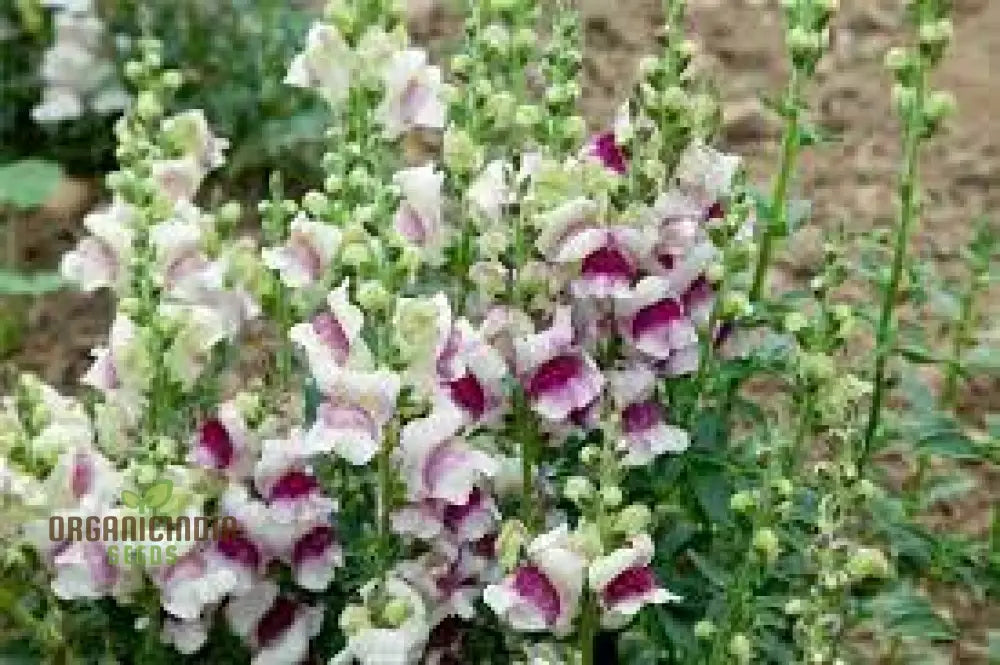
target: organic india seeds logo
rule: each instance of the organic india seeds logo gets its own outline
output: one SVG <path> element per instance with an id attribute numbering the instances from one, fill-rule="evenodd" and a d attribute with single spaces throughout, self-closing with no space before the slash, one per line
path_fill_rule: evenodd
<path id="1" fill-rule="evenodd" d="M 121 495 L 121 504 L 137 513 L 122 515 L 61 516 L 55 515 L 49 518 L 49 540 L 69 545 L 80 542 L 105 543 L 108 563 L 117 566 L 174 564 L 178 558 L 178 544 L 226 539 L 239 530 L 235 517 L 217 518 L 185 515 L 171 516 L 157 512 L 169 504 L 173 494 L 173 484 L 168 480 L 160 480 L 140 492 L 124 490 Z"/>

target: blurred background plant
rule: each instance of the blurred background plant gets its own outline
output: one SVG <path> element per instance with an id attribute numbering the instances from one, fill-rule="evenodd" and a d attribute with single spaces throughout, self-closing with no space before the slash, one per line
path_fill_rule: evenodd
<path id="1" fill-rule="evenodd" d="M 291 0 L 16 0 L 0 6 L 0 107 L 0 165 L 29 155 L 61 163 L 69 173 L 87 175 L 102 172 L 114 163 L 112 125 L 119 109 L 129 101 L 120 88 L 121 68 L 134 49 L 135 34 L 171 34 L 164 51 L 165 62 L 183 63 L 186 84 L 177 97 L 179 107 L 202 108 L 235 147 L 223 179 L 250 177 L 280 162 L 285 169 L 296 169 L 315 162 L 305 148 L 321 139 L 323 111 L 318 101 L 280 84 L 286 67 L 311 18 L 306 2 Z"/>

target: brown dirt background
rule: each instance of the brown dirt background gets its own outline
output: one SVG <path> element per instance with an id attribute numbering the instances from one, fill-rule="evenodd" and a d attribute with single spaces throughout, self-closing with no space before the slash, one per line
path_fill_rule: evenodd
<path id="1" fill-rule="evenodd" d="M 892 80 L 881 64 L 885 51 L 904 39 L 902 0 L 843 0 L 833 28 L 833 45 L 808 96 L 815 120 L 839 134 L 839 142 L 807 151 L 800 167 L 794 195 L 813 201 L 815 229 L 783 255 L 779 282 L 792 282 L 818 258 L 814 241 L 840 221 L 853 230 L 890 225 L 896 208 L 894 186 L 899 153 L 896 121 L 888 100 Z M 954 0 L 955 41 L 933 82 L 956 95 L 960 109 L 945 135 L 932 141 L 923 154 L 924 212 L 913 248 L 946 272 L 954 268 L 956 252 L 969 239 L 972 218 L 1000 210 L 1000 0 Z M 778 125 L 759 103 L 760 95 L 776 95 L 783 87 L 786 75 L 781 14 L 776 2 L 745 0 L 689 0 L 689 33 L 702 46 L 701 62 L 712 73 L 726 108 L 722 146 L 745 156 L 752 181 L 769 182 L 777 150 Z M 637 58 L 656 49 L 654 36 L 662 21 L 659 0 L 579 0 L 586 21 L 585 110 L 595 128 L 607 122 L 634 78 Z M 26 330 L 22 348 L 3 364 L 35 372 L 56 385 L 71 386 L 88 364 L 90 348 L 103 342 L 111 314 L 108 299 L 60 292 L 19 308 Z M 13 250 L 23 266 L 53 268 L 81 234 L 81 216 L 100 196 L 94 182 L 71 181 L 37 214 L 15 221 Z M 987 611 L 966 597 L 947 598 L 948 611 L 958 618 L 964 634 L 952 662 L 986 662 L 982 646 L 986 628 L 1000 628 L 1000 610 Z M 980 490 L 965 503 L 948 511 L 945 520 L 974 523 L 979 531 L 990 506 L 1000 500 L 1000 476 L 982 473 Z M 449 7 L 438 5 L 419 12 L 413 24 L 416 38 L 440 44 L 455 40 L 460 24 Z M 1000 410 L 1000 382 L 979 379 L 965 388 L 964 410 L 973 417 Z M 989 325 L 1000 330 L 1000 295 L 994 291 L 988 299 Z"/>

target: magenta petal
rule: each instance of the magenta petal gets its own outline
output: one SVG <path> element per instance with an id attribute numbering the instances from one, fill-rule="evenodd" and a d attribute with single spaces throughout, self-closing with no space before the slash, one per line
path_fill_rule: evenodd
<path id="1" fill-rule="evenodd" d="M 259 646 L 265 646 L 275 641 L 293 625 L 299 607 L 292 601 L 284 597 L 276 599 L 272 606 L 260 620 L 256 629 L 256 639 Z"/>
<path id="2" fill-rule="evenodd" d="M 315 317 L 311 323 L 317 336 L 333 353 L 338 364 L 343 364 L 347 359 L 350 349 L 350 343 L 348 337 L 340 323 L 332 314 L 325 312 Z"/>
<path id="3" fill-rule="evenodd" d="M 428 231 L 426 223 L 414 209 L 409 204 L 404 201 L 401 205 L 395 217 L 395 228 L 404 238 L 414 244 L 421 246 L 427 241 Z"/>
<path id="4" fill-rule="evenodd" d="M 592 153 L 599 158 L 603 165 L 609 169 L 619 174 L 623 174 L 627 172 L 626 158 L 624 152 L 615 140 L 615 136 L 613 132 L 605 132 L 596 136 L 592 142 Z"/>
<path id="5" fill-rule="evenodd" d="M 708 209 L 705 216 L 706 220 L 720 219 L 724 217 L 726 213 L 724 206 L 716 200 Z"/>
<path id="6" fill-rule="evenodd" d="M 468 500 L 465 504 L 448 504 L 444 507 L 443 514 L 443 520 L 447 528 L 452 531 L 456 531 L 459 524 L 466 518 L 481 507 L 484 501 L 484 497 L 482 491 L 478 488 L 474 488 Z"/>
<path id="7" fill-rule="evenodd" d="M 627 256 L 618 249 L 611 247 L 603 247 L 584 258 L 581 267 L 581 274 L 585 277 L 612 277 L 631 282 L 635 277 L 635 271 Z"/>
<path id="8" fill-rule="evenodd" d="M 227 468 L 232 462 L 234 455 L 234 446 L 229 433 L 219 420 L 213 418 L 203 422 L 199 429 L 199 446 L 206 452 L 214 467 L 218 469 Z"/>
<path id="9" fill-rule="evenodd" d="M 321 525 L 312 529 L 296 542 L 293 549 L 292 560 L 295 565 L 300 565 L 304 560 L 322 557 L 334 545 L 335 537 L 334 531 L 330 526 Z"/>
<path id="10" fill-rule="evenodd" d="M 629 405 L 623 412 L 622 416 L 623 428 L 626 434 L 631 434 L 648 431 L 663 421 L 661 405 L 655 401 L 650 400 L 643 402 Z"/>
<path id="11" fill-rule="evenodd" d="M 649 332 L 661 329 L 683 318 L 683 309 L 681 303 L 672 299 L 665 299 L 639 310 L 635 315 L 632 322 L 632 333 L 634 337 L 639 338 Z"/>
<path id="12" fill-rule="evenodd" d="M 281 477 L 271 488 L 270 497 L 273 500 L 284 499 L 299 499 L 307 496 L 319 488 L 318 482 L 313 476 L 301 471 L 292 471 Z"/>
<path id="13" fill-rule="evenodd" d="M 94 469 L 92 460 L 84 453 L 78 453 L 73 457 L 73 462 L 70 481 L 71 491 L 74 497 L 78 499 L 90 493 L 93 482 Z"/>
<path id="14" fill-rule="evenodd" d="M 642 596 L 657 588 L 657 583 L 655 575 L 649 566 L 628 568 L 612 579 L 604 588 L 602 594 L 606 603 L 610 605 L 638 596 Z"/>
<path id="15" fill-rule="evenodd" d="M 529 396 L 534 397 L 564 388 L 570 381 L 580 375 L 583 369 L 583 363 L 578 354 L 564 354 L 553 358 L 540 365 L 530 379 L 526 389 Z"/>
<path id="16" fill-rule="evenodd" d="M 705 276 L 701 275 L 693 282 L 682 297 L 683 304 L 689 310 L 696 307 L 709 300 L 715 295 L 711 285 Z"/>
<path id="17" fill-rule="evenodd" d="M 447 385 L 452 399 L 456 404 L 476 418 L 481 417 L 485 410 L 486 404 L 486 397 L 484 389 L 478 380 L 470 374 L 467 375 Z"/>
<path id="18" fill-rule="evenodd" d="M 243 534 L 226 532 L 220 538 L 217 544 L 218 551 L 227 558 L 249 569 L 256 569 L 260 562 L 260 554 L 255 544 Z"/>
<path id="19" fill-rule="evenodd" d="M 561 607 L 558 591 L 549 579 L 535 566 L 530 564 L 518 568 L 514 574 L 513 581 L 513 587 L 517 594 L 537 608 L 548 624 L 555 624 L 558 619 Z"/>

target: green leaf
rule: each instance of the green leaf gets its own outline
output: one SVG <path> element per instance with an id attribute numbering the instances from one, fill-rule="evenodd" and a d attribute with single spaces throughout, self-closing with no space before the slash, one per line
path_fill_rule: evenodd
<path id="1" fill-rule="evenodd" d="M 727 586 L 731 580 L 731 576 L 724 570 L 720 568 L 694 550 L 689 548 L 685 553 L 697 570 L 710 582 L 716 586 L 723 588 Z"/>
<path id="2" fill-rule="evenodd" d="M 930 601 L 919 594 L 908 585 L 904 584 L 895 589 L 877 596 L 866 603 L 865 609 L 891 636 L 935 642 L 950 642 L 956 638 L 956 632 L 952 626 L 936 613 Z"/>
<path id="3" fill-rule="evenodd" d="M 46 202 L 63 177 L 63 170 L 58 164 L 36 159 L 27 159 L 0 166 L 0 205 L 11 205 L 17 208 L 27 209 L 39 206 Z"/>
<path id="4" fill-rule="evenodd" d="M 143 499 L 137 494 L 128 490 L 123 490 L 122 492 L 121 499 L 122 503 L 126 506 L 133 509 L 137 509 L 143 504 Z"/>
<path id="5" fill-rule="evenodd" d="M 931 350 L 924 346 L 917 344 L 906 344 L 896 348 L 897 352 L 912 363 L 920 365 L 932 365 L 943 361 Z"/>
<path id="6" fill-rule="evenodd" d="M 919 439 L 915 444 L 918 450 L 944 458 L 958 460 L 981 460 L 983 456 L 982 452 L 969 437 L 959 431 L 931 433 Z"/>
<path id="7" fill-rule="evenodd" d="M 1000 665 L 1000 631 L 996 630 L 990 630 L 987 638 L 988 646 L 988 652 L 987 656 L 989 665 Z"/>
<path id="8" fill-rule="evenodd" d="M 0 295 L 26 295 L 37 296 L 61 290 L 66 283 L 58 273 L 44 272 L 25 274 L 0 269 Z"/>
<path id="9" fill-rule="evenodd" d="M 172 482 L 169 480 L 162 480 L 152 485 L 145 491 L 143 496 L 145 504 L 152 509 L 156 509 L 165 505 L 170 499 L 172 492 Z"/>

